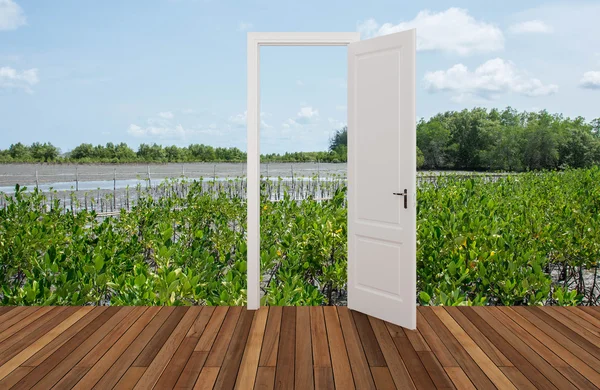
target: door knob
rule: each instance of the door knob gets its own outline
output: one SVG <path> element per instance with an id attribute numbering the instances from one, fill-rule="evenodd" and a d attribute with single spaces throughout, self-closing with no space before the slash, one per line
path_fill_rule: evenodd
<path id="1" fill-rule="evenodd" d="M 404 198 L 404 208 L 407 209 L 407 197 L 408 199 L 407 192 L 407 188 L 406 190 L 405 188 L 403 193 L 395 192 L 394 191 L 393 195 L 403 196 Z"/>

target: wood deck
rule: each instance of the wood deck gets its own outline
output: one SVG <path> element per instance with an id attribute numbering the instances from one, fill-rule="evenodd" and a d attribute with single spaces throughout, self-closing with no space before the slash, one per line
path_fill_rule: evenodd
<path id="1" fill-rule="evenodd" d="M 341 307 L 265 307 L 255 312 L 237 307 L 0 307 L 0 389 L 68 389 L 151 389 L 234 389 L 397 389 L 470 389 L 522 389 L 592 389 L 600 387 L 600 310 L 596 308 L 512 307 L 419 307 L 418 312 L 418 331 L 410 331 Z"/>

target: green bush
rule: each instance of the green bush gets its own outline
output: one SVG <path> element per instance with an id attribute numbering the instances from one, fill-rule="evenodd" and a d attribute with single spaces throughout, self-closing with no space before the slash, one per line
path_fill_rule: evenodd
<path id="1" fill-rule="evenodd" d="M 529 173 L 506 177 L 495 182 L 486 182 L 485 178 L 463 180 L 457 176 L 443 177 L 434 184 L 425 184 L 418 191 L 418 289 L 426 293 L 419 296 L 422 304 L 451 305 L 466 304 L 536 305 L 543 304 L 578 304 L 585 298 L 590 303 L 596 303 L 597 297 L 595 283 L 586 285 L 583 275 L 586 270 L 595 270 L 600 252 L 600 171 L 597 167 L 589 170 L 570 170 L 558 173 Z M 557 276 L 554 281 L 549 277 L 552 270 Z"/>
<path id="2" fill-rule="evenodd" d="M 215 187 L 208 190 L 197 181 L 189 183 L 184 196 L 177 195 L 164 183 L 163 196 L 155 200 L 146 193 L 130 211 L 122 210 L 118 217 L 99 218 L 95 212 L 66 210 L 57 198 L 50 202 L 39 190 L 28 192 L 17 186 L 15 195 L 5 195 L 6 205 L 0 212 L 0 303 L 11 305 L 192 305 L 242 305 L 246 303 L 246 206 L 244 201 Z M 519 174 L 496 180 L 447 176 L 419 186 L 417 208 L 418 230 L 417 273 L 420 304 L 437 305 L 555 305 L 596 304 L 600 295 L 594 281 L 600 249 L 600 168 L 559 172 Z M 266 200 L 271 193 L 265 189 L 261 209 L 261 259 L 263 303 L 271 305 L 315 305 L 344 303 L 347 277 L 347 219 L 345 190 L 342 186 L 330 200 L 293 200 L 289 194 L 277 201 Z"/>

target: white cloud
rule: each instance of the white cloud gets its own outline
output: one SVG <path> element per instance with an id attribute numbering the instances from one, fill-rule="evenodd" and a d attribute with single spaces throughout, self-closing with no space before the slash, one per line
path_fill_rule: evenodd
<path id="1" fill-rule="evenodd" d="M 464 55 L 479 52 L 490 52 L 504 49 L 504 37 L 502 31 L 495 25 L 477 20 L 470 15 L 467 10 L 453 7 L 441 12 L 435 13 L 428 10 L 420 11 L 414 19 L 396 24 L 390 23 L 379 24 L 373 18 L 358 24 L 358 30 L 365 37 L 380 36 L 415 28 L 417 29 L 417 51 L 439 50 Z"/>
<path id="2" fill-rule="evenodd" d="M 170 111 L 165 111 L 167 112 L 161 112 L 158 114 L 161 118 L 168 119 L 172 119 L 174 118 L 174 114 Z"/>
<path id="3" fill-rule="evenodd" d="M 585 72 L 579 83 L 579 86 L 583 88 L 590 89 L 600 89 L 600 71 L 587 71 L 589 72 Z"/>
<path id="4" fill-rule="evenodd" d="M 240 127 L 242 127 L 246 126 L 247 111 L 246 110 L 243 114 L 239 114 L 231 116 L 230 115 L 229 122 Z"/>
<path id="5" fill-rule="evenodd" d="M 520 70 L 510 61 L 497 58 L 488 61 L 478 67 L 472 73 L 464 64 L 457 64 L 449 69 L 426 73 L 424 77 L 426 88 L 429 92 L 447 91 L 456 93 L 453 100 L 462 100 L 474 95 L 487 99 L 492 99 L 500 94 L 510 92 L 528 96 L 546 96 L 557 92 L 558 86 L 551 84 L 544 84 L 538 79 L 530 77 L 524 72 Z"/>
<path id="6" fill-rule="evenodd" d="M 143 138 L 165 139 L 172 140 L 178 139 L 182 140 L 194 136 L 202 134 L 217 135 L 223 135 L 223 131 L 216 130 L 216 125 L 212 126 L 212 124 L 208 129 L 188 128 L 184 127 L 180 124 L 173 126 L 155 126 L 151 125 L 144 127 L 134 124 L 130 124 L 127 132 L 134 137 Z"/>
<path id="7" fill-rule="evenodd" d="M 508 31 L 514 34 L 539 33 L 550 33 L 553 31 L 552 27 L 540 20 L 531 20 L 511 25 Z"/>
<path id="8" fill-rule="evenodd" d="M 284 129 L 288 129 L 292 127 L 301 127 L 306 125 L 310 125 L 316 123 L 319 119 L 319 111 L 314 109 L 310 106 L 301 107 L 301 110 L 297 113 L 296 117 L 288 119 L 281 124 Z"/>
<path id="9" fill-rule="evenodd" d="M 234 115 L 229 117 L 228 122 L 238 128 L 246 127 L 247 123 L 247 111 L 244 111 L 244 113 Z M 261 126 L 264 128 L 271 128 L 272 126 L 267 123 L 264 119 L 265 117 L 269 117 L 270 115 L 271 114 L 265 112 L 261 112 Z"/>
<path id="10" fill-rule="evenodd" d="M 238 31 L 247 31 L 251 29 L 252 29 L 253 25 L 252 23 L 244 22 L 240 22 L 238 26 Z"/>
<path id="11" fill-rule="evenodd" d="M 0 0 L 0 30 L 12 30 L 16 29 L 21 26 L 26 24 L 26 18 L 21 7 L 12 0 Z"/>
<path id="12" fill-rule="evenodd" d="M 304 86 L 304 84 L 302 80 L 297 80 L 296 82 L 297 86 Z"/>
<path id="13" fill-rule="evenodd" d="M 336 105 L 336 110 L 341 111 L 345 111 L 347 110 L 347 106 L 345 105 Z"/>
<path id="14" fill-rule="evenodd" d="M 20 72 L 13 68 L 4 66 L 6 67 L 0 67 L 0 88 L 12 88 L 23 89 L 27 92 L 31 93 L 32 91 L 31 87 L 39 82 L 38 74 L 38 70 L 34 68 L 26 70 Z"/>
<path id="15" fill-rule="evenodd" d="M 307 106 L 301 108 L 296 117 L 295 122 L 301 125 L 309 124 L 317 120 L 318 120 L 319 114 L 318 110 L 313 109 L 311 106 Z"/>

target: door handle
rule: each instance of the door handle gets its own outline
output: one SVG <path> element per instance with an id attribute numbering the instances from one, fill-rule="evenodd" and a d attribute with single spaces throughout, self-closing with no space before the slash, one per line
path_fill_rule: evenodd
<path id="1" fill-rule="evenodd" d="M 393 195 L 403 196 L 404 198 L 404 208 L 407 209 L 407 199 L 408 197 L 407 192 L 407 188 L 406 190 L 405 188 L 403 193 L 394 192 Z"/>

